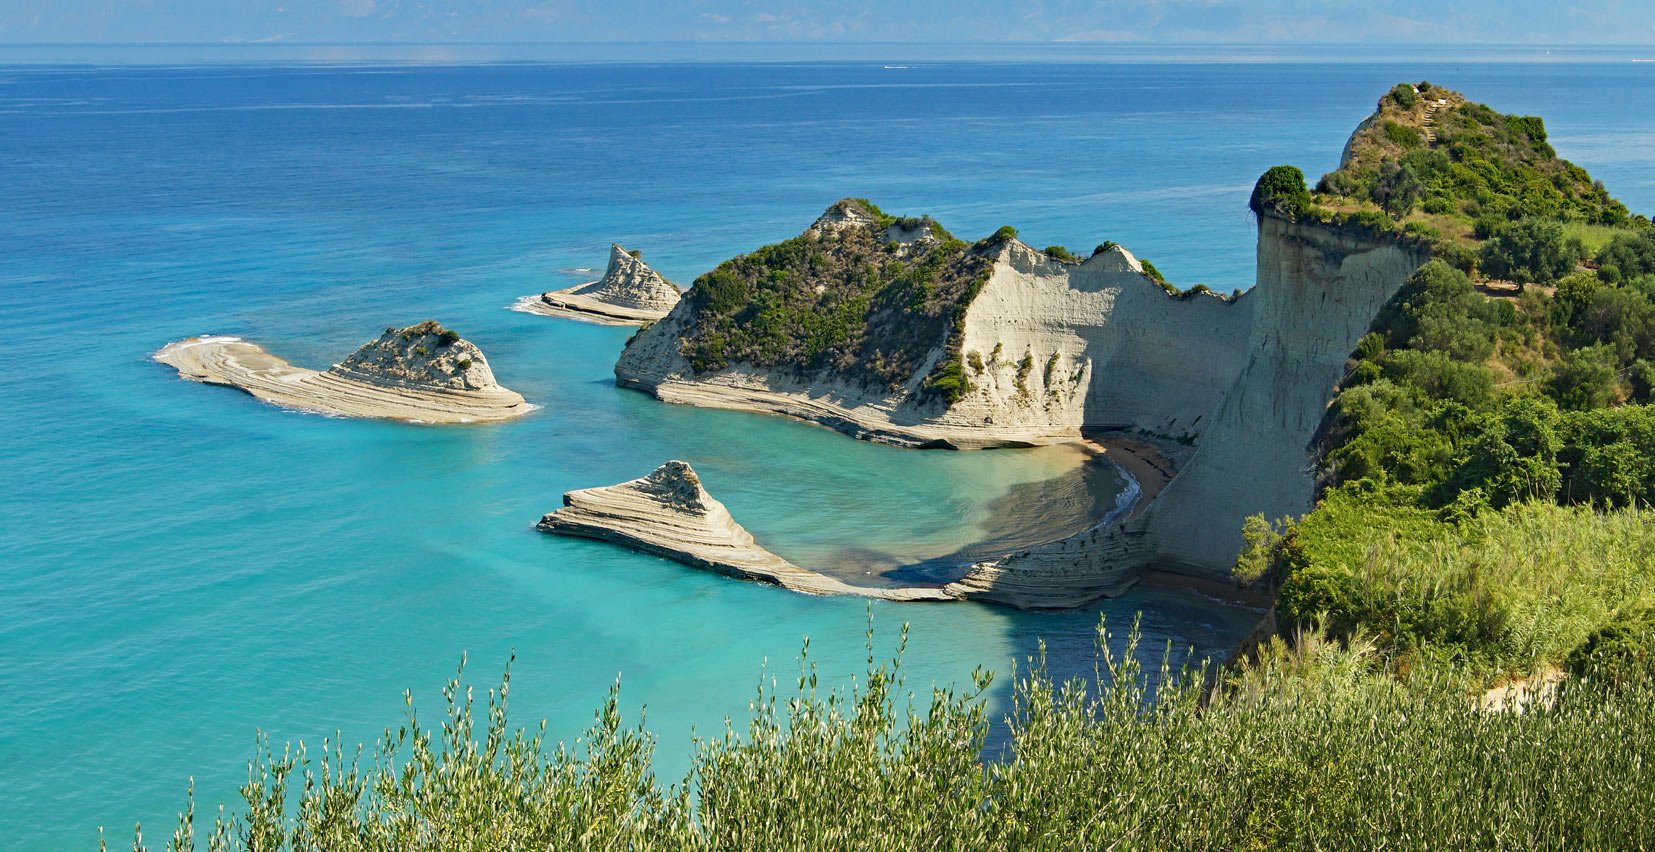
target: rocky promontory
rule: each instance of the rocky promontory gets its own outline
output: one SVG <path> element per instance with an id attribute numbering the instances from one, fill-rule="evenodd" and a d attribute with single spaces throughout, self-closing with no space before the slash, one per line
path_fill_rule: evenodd
<path id="1" fill-rule="evenodd" d="M 616 366 L 617 382 L 670 402 L 784 414 L 871 440 L 909 446 L 971 448 L 1061 443 L 1109 429 L 1189 441 L 1237 374 L 1251 319 L 1250 300 L 1222 298 L 1201 287 L 1179 293 L 1125 248 L 1105 242 L 1083 260 L 1058 247 L 1034 249 L 1006 227 L 975 243 L 962 242 L 928 217 L 893 218 L 860 198 L 837 201 L 800 236 L 727 261 L 695 282 L 677 308 L 630 340 Z"/>
<path id="2" fill-rule="evenodd" d="M 680 291 L 645 263 L 638 253 L 628 251 L 617 244 L 612 244 L 607 269 L 599 280 L 562 290 L 548 292 L 521 300 L 516 307 L 522 311 L 610 325 L 641 325 L 655 321 L 667 315 L 680 299 Z"/>
<path id="3" fill-rule="evenodd" d="M 951 600 L 955 597 L 936 587 L 886 588 L 855 586 L 795 565 L 758 545 L 751 534 L 734 520 L 724 505 L 708 494 L 690 464 L 673 459 L 644 477 L 610 486 L 570 491 L 563 496 L 564 507 L 545 515 L 536 526 L 543 531 L 609 541 L 730 576 L 773 583 L 795 591 L 816 595 L 843 594 L 902 601 Z"/>
<path id="4" fill-rule="evenodd" d="M 184 379 L 235 387 L 274 405 L 340 416 L 390 419 L 428 423 L 467 423 L 506 420 L 533 410 L 520 395 L 499 385 L 479 348 L 432 320 L 401 329 L 387 328 L 383 335 L 327 370 L 315 371 L 294 366 L 254 344 L 235 337 L 209 336 L 187 338 L 167 345 L 154 355 L 157 361 L 174 367 Z"/>

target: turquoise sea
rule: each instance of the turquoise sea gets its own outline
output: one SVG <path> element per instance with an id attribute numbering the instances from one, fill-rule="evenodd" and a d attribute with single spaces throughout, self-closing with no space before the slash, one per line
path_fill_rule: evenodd
<path id="1" fill-rule="evenodd" d="M 472 683 L 490 686 L 514 650 L 513 714 L 573 738 L 617 677 L 630 719 L 646 708 L 666 781 L 683 773 L 692 730 L 717 735 L 727 714 L 741 720 L 764 666 L 787 682 L 804 636 L 828 679 L 843 686 L 863 665 L 867 605 L 732 581 L 598 543 L 547 537 L 531 527 L 568 490 L 638 477 L 668 458 L 689 459 L 741 522 L 782 555 L 848 575 L 930 558 L 1008 530 L 991 519 L 1007 505 L 1037 505 L 1039 522 L 1065 524 L 1107 507 L 1119 485 L 1110 473 L 1056 475 L 1054 450 L 963 453 L 893 450 L 777 418 L 674 407 L 612 386 L 611 366 L 628 332 L 507 311 L 518 296 L 581 282 L 618 240 L 683 285 L 728 256 L 795 234 L 837 197 L 864 195 L 897 214 L 929 213 L 968 239 L 1012 223 L 1034 245 L 1120 242 L 1181 283 L 1245 289 L 1253 276 L 1253 227 L 1244 205 L 1254 177 L 1282 161 L 1317 175 L 1333 167 L 1346 135 L 1395 81 L 1428 78 L 1507 111 L 1545 115 L 1554 145 L 1641 212 L 1655 211 L 1655 64 L 1627 62 L 1456 62 L 1452 54 L 1389 63 L 1215 62 L 402 63 L 383 61 L 0 65 L 0 642 L 0 847 L 21 849 L 88 847 L 102 824 L 117 842 L 141 819 L 151 840 L 166 836 L 192 775 L 204 810 L 234 796 L 260 729 L 275 741 L 370 740 L 400 719 L 405 687 L 428 709 L 465 651 Z M 502 382 L 544 407 L 519 423 L 466 429 L 339 420 L 270 408 L 234 391 L 182 382 L 148 356 L 166 342 L 195 333 L 240 334 L 304 366 L 328 365 L 387 326 L 436 317 L 483 347 Z M 907 621 L 909 685 L 958 684 L 980 663 L 1002 674 L 992 698 L 1003 709 L 1012 666 L 1045 642 L 1055 667 L 1084 672 L 1099 616 L 1122 630 L 1141 612 L 1145 646 L 1194 659 L 1223 655 L 1259 614 L 1163 587 L 1070 613 L 1024 613 L 973 604 L 872 606 L 882 657 Z"/>

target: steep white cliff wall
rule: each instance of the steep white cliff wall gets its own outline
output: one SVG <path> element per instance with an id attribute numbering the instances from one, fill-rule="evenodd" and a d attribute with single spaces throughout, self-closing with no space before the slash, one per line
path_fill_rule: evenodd
<path id="1" fill-rule="evenodd" d="M 970 447 L 1034 445 L 1074 440 L 1087 428 L 1134 429 L 1168 437 L 1195 436 L 1241 368 L 1251 314 L 1248 298 L 1233 303 L 1210 295 L 1174 299 L 1144 275 L 1137 259 L 1116 246 L 1080 264 L 1058 260 L 1011 240 L 996 259 L 989 278 L 966 312 L 960 351 L 971 389 L 951 406 L 919 391 L 936 364 L 947 355 L 946 341 L 938 341 L 925 364 L 897 390 L 864 387 L 829 376 L 790 376 L 740 366 L 695 376 L 678 350 L 689 317 L 686 303 L 631 341 L 615 368 L 619 384 L 651 391 L 664 401 L 786 414 L 866 438 L 901 444 Z"/>
<path id="2" fill-rule="evenodd" d="M 1239 372 L 1252 311 L 1250 298 L 1232 302 L 1206 294 L 1174 299 L 1143 274 L 1141 264 L 1126 250 L 1114 246 L 1078 265 L 1056 260 L 1015 241 L 1009 246 L 967 313 L 961 349 L 973 390 L 938 418 L 938 422 L 1013 432 L 1020 430 L 1075 436 L 1085 430 L 1130 429 L 1167 437 L 1194 436 Z"/>
<path id="3" fill-rule="evenodd" d="M 1377 242 L 1315 224 L 1296 224 L 1268 215 L 1260 219 L 1257 256 L 1257 285 L 1252 294 L 1252 325 L 1240 357 L 1244 364 L 1219 402 L 1191 460 L 1140 515 L 977 567 L 949 589 L 959 594 L 1024 607 L 1062 607 L 1125 590 L 1145 568 L 1154 567 L 1202 577 L 1225 579 L 1242 544 L 1242 519 L 1257 512 L 1272 518 L 1302 514 L 1312 507 L 1315 458 L 1310 446 L 1350 353 L 1384 305 L 1427 256 L 1389 241 Z"/>
<path id="4" fill-rule="evenodd" d="M 1388 240 L 1380 243 L 1331 228 L 1260 217 L 1257 256 L 1258 295 L 1246 369 L 1225 398 L 1199 450 L 1146 514 L 1148 539 L 1154 544 L 1156 562 L 1185 573 L 1227 578 L 1242 543 L 1241 521 L 1258 512 L 1272 519 L 1307 513 L 1312 506 L 1315 458 L 1310 445 L 1353 350 L 1385 304 L 1429 255 Z"/>

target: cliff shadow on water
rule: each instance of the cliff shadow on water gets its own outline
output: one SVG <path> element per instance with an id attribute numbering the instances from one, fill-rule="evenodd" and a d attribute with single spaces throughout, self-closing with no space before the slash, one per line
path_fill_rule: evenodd
<path id="1" fill-rule="evenodd" d="M 1140 492 L 1136 483 L 1106 456 L 1073 445 L 997 452 L 1029 454 L 1031 466 L 1057 469 L 1035 479 L 1007 484 L 985 481 L 978 487 L 1001 492 L 979 503 L 966 522 L 971 532 L 963 536 L 956 529 L 916 530 L 916 540 L 894 548 L 890 542 L 846 541 L 798 555 L 805 563 L 827 575 L 857 584 L 898 586 L 945 583 L 962 576 L 972 563 L 995 558 L 1077 534 L 1129 509 Z"/>

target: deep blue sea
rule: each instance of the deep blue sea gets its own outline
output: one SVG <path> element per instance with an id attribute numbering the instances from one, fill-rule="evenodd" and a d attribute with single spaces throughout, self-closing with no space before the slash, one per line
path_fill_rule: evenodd
<path id="1" fill-rule="evenodd" d="M 883 448 L 778 418 L 668 406 L 613 386 L 611 366 L 629 332 L 507 311 L 516 297 L 583 281 L 618 240 L 683 285 L 727 257 L 797 233 L 839 196 L 866 196 L 895 214 L 929 213 L 967 239 L 1013 223 L 1033 245 L 1121 242 L 1182 285 L 1251 286 L 1254 235 L 1245 204 L 1253 179 L 1271 164 L 1297 163 L 1313 178 L 1334 166 L 1346 135 L 1394 82 L 1429 78 L 1506 111 L 1544 115 L 1554 144 L 1641 213 L 1655 212 L 1655 63 L 1456 63 L 1450 53 L 1393 64 L 1199 63 L 402 64 L 386 62 L 0 66 L 0 712 L 0 846 L 17 849 L 88 848 L 102 824 L 119 843 L 141 819 L 150 840 L 166 836 L 192 776 L 203 813 L 234 797 L 260 730 L 275 741 L 370 740 L 401 718 L 404 688 L 427 709 L 465 651 L 474 684 L 491 685 L 514 650 L 513 715 L 572 739 L 618 677 L 629 719 L 646 707 L 665 781 L 684 772 L 692 730 L 717 735 L 727 714 L 740 722 L 764 666 L 787 682 L 804 636 L 828 680 L 843 685 L 863 667 L 867 604 L 736 582 L 603 544 L 544 536 L 531 526 L 566 490 L 632 479 L 671 457 L 690 460 L 738 519 L 781 555 L 848 574 L 931 557 L 1000 531 L 992 514 L 1029 495 L 1076 493 L 1053 451 L 940 452 Z M 482 346 L 502 382 L 544 408 L 510 425 L 444 428 L 333 419 L 272 408 L 234 391 L 183 382 L 148 356 L 166 342 L 197 333 L 240 334 L 303 366 L 325 367 L 385 328 L 435 317 Z M 1141 611 L 1146 647 L 1220 657 L 1258 616 L 1185 591 L 1147 588 L 1079 613 L 1033 614 L 971 604 L 872 606 L 881 657 L 908 621 L 908 684 L 959 683 L 979 663 L 1002 674 L 992 698 L 1002 710 L 1012 665 L 1046 642 L 1057 664 L 1082 669 L 1100 614 L 1122 629 Z"/>

